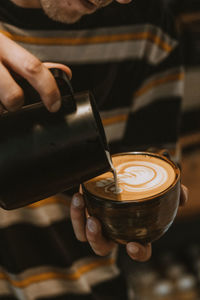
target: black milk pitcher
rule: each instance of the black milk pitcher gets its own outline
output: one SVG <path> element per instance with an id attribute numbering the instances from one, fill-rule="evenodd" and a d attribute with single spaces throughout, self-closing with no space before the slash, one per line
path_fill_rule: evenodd
<path id="1" fill-rule="evenodd" d="M 106 153 L 108 147 L 102 123 L 92 94 L 88 91 L 74 94 L 68 79 L 65 73 L 58 69 L 51 69 L 59 87 L 62 97 L 62 105 L 60 110 L 55 113 L 50 113 L 44 106 L 42 102 L 35 103 L 23 106 L 21 110 L 13 113 L 7 112 L 0 116 L 0 206 L 5 209 L 15 209 L 67 190 L 93 177 L 110 170 L 110 164 Z"/>

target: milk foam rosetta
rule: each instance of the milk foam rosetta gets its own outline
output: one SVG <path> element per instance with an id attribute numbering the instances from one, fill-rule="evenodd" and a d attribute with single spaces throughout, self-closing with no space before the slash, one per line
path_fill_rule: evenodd
<path id="1" fill-rule="evenodd" d="M 174 182 L 176 175 L 175 171 L 172 165 L 166 161 L 156 157 L 148 155 L 143 155 L 139 154 L 135 155 L 127 154 L 129 155 L 121 155 L 112 157 L 114 167 L 116 168 L 118 177 L 118 184 L 119 188 L 116 192 L 116 190 L 113 177 L 111 172 L 108 172 L 96 177 L 89 181 L 84 184 L 88 191 L 95 195 L 100 196 L 107 199 L 127 201 L 130 200 L 141 200 L 145 198 L 150 197 L 159 193 L 167 189 Z"/>

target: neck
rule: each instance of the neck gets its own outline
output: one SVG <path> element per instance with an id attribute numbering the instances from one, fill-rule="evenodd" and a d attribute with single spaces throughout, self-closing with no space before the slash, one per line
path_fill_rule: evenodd
<path id="1" fill-rule="evenodd" d="M 29 1 L 25 0 L 11 0 L 11 2 L 12 2 L 18 6 L 20 6 L 26 8 L 39 8 L 41 7 L 40 2 L 40 0 L 27 0 Z"/>

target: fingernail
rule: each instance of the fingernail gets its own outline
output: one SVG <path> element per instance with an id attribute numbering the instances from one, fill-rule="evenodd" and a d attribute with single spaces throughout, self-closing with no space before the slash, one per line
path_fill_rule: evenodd
<path id="1" fill-rule="evenodd" d="M 50 108 L 51 112 L 56 112 L 60 109 L 61 103 L 61 101 L 57 101 L 53 104 L 52 105 Z"/>
<path id="2" fill-rule="evenodd" d="M 97 225 L 92 219 L 88 218 L 87 223 L 88 230 L 93 233 L 97 233 L 98 232 L 98 228 Z"/>
<path id="3" fill-rule="evenodd" d="M 81 198 L 76 195 L 74 195 L 72 199 L 72 203 L 74 207 L 78 208 L 82 208 L 84 205 L 83 201 L 80 199 Z"/>
<path id="4" fill-rule="evenodd" d="M 128 251 L 129 252 L 133 255 L 137 255 L 138 254 L 140 250 L 138 246 L 134 245 L 127 245 Z"/>

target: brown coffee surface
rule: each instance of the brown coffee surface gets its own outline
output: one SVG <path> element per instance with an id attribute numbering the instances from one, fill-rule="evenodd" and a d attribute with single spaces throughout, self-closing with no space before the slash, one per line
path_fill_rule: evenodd
<path id="1" fill-rule="evenodd" d="M 164 191 L 168 188 L 174 183 L 176 176 L 176 172 L 172 165 L 168 162 L 158 157 L 153 156 L 149 155 L 137 154 L 129 154 L 125 155 L 121 155 L 112 157 L 113 164 L 117 171 L 118 179 L 118 184 L 120 190 L 116 191 L 113 175 L 110 171 L 94 178 L 84 183 L 84 185 L 90 193 L 100 197 L 112 200 L 127 201 L 141 201 L 146 198 L 151 197 L 160 193 Z"/>

